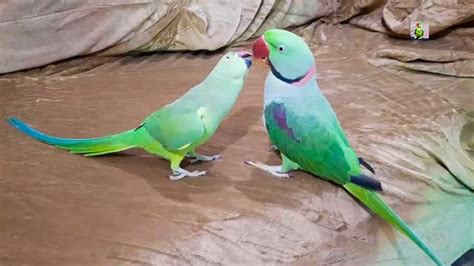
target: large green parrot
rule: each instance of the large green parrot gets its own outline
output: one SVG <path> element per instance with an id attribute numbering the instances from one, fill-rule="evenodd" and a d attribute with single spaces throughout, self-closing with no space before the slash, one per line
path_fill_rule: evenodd
<path id="1" fill-rule="evenodd" d="M 300 169 L 340 185 L 357 198 L 377 214 L 415 242 L 437 265 L 443 265 L 442 261 L 433 252 L 397 214 L 386 204 L 377 191 L 382 191 L 382 184 L 373 178 L 363 174 L 360 165 L 360 160 L 350 145 L 332 108 L 327 100 L 320 90 L 317 84 L 314 58 L 310 49 L 302 38 L 290 32 L 277 29 L 273 29 L 265 32 L 253 45 L 253 54 L 255 59 L 264 59 L 271 70 L 268 75 L 265 83 L 264 104 L 265 125 L 271 141 L 280 150 L 283 165 L 273 166 L 266 165 L 259 162 L 247 161 L 246 163 L 261 169 L 279 177 L 289 177 L 288 172 Z"/>
<path id="2" fill-rule="evenodd" d="M 252 62 L 250 53 L 243 51 L 228 53 L 222 57 L 210 74 L 200 83 L 188 91 L 185 95 L 148 116 L 141 125 L 134 129 L 119 134 L 97 138 L 83 139 L 72 139 L 52 137 L 36 130 L 15 117 L 7 118 L 10 124 L 26 134 L 40 141 L 74 153 L 79 153 L 88 156 L 94 156 L 117 152 L 136 147 L 142 148 L 151 153 L 169 160 L 171 165 L 171 172 L 170 179 L 177 180 L 186 177 L 192 177 L 206 175 L 204 171 L 197 171 L 191 172 L 181 168 L 180 164 L 185 157 L 190 157 L 192 162 L 217 160 L 220 155 L 206 156 L 196 153 L 195 149 L 213 136 L 221 122 L 230 112 L 240 93 Z"/>

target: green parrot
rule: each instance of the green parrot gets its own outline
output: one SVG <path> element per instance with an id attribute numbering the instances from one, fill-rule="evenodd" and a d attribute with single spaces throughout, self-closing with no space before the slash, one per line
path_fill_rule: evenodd
<path id="1" fill-rule="evenodd" d="M 217 160 L 220 155 L 207 156 L 196 153 L 195 149 L 210 139 L 216 131 L 221 122 L 228 114 L 238 98 L 249 70 L 252 64 L 251 53 L 243 51 L 231 52 L 223 56 L 208 76 L 200 83 L 192 88 L 180 98 L 149 115 L 137 128 L 114 135 L 96 138 L 82 139 L 75 139 L 59 138 L 47 135 L 31 127 L 19 119 L 12 117 L 8 118 L 9 123 L 21 131 L 37 140 L 56 147 L 87 156 L 94 156 L 117 152 L 136 147 L 141 148 L 153 154 L 157 155 L 170 161 L 171 167 L 170 180 L 176 180 L 186 177 L 193 177 L 205 175 L 205 171 L 195 171 L 191 172 L 181 168 L 180 164 L 185 157 L 192 158 L 191 162 Z"/>
<path id="2" fill-rule="evenodd" d="M 416 24 L 415 31 L 415 35 L 416 39 L 422 39 L 422 38 L 424 35 L 424 30 L 421 24 L 421 22 L 417 22 Z"/>
<path id="3" fill-rule="evenodd" d="M 267 30 L 253 45 L 253 54 L 255 59 L 264 59 L 270 70 L 265 82 L 264 97 L 264 121 L 271 143 L 277 146 L 282 158 L 282 165 L 272 166 L 252 161 L 245 162 L 278 177 L 289 177 L 288 171 L 302 170 L 340 185 L 386 221 L 408 237 L 419 247 L 438 265 L 443 265 L 442 261 L 434 253 L 384 201 L 377 191 L 382 191 L 382 184 L 373 178 L 363 174 L 360 165 L 360 160 L 348 141 L 333 109 L 317 85 L 315 63 L 311 50 L 302 38 L 288 31 L 276 29 Z"/>

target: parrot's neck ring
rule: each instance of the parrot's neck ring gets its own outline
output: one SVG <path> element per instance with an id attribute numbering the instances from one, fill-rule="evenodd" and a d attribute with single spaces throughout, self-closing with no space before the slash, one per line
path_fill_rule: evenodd
<path id="1" fill-rule="evenodd" d="M 294 85 L 302 85 L 306 83 L 311 77 L 315 75 L 315 67 L 313 66 L 309 71 L 302 75 L 297 77 L 298 78 L 292 79 L 286 78 L 278 72 L 278 71 L 268 59 L 268 62 L 272 73 L 276 78 L 286 83 Z"/>

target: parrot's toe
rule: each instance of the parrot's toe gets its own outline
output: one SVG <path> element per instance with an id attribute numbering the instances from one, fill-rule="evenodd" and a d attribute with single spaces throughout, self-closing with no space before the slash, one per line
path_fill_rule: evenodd
<path id="1" fill-rule="evenodd" d="M 220 159 L 221 156 L 218 154 L 219 155 L 207 156 L 198 154 L 190 160 L 190 163 L 194 163 L 202 161 L 203 162 L 210 161 L 214 161 Z"/>
<path id="2" fill-rule="evenodd" d="M 271 171 L 270 174 L 272 174 L 274 176 L 281 178 L 289 178 L 293 177 L 293 176 L 287 173 L 275 172 L 272 173 Z"/>
<path id="3" fill-rule="evenodd" d="M 195 171 L 191 172 L 181 168 L 177 169 L 179 170 L 173 171 L 172 170 L 172 174 L 169 176 L 170 180 L 176 181 L 186 177 L 196 177 L 205 175 L 208 173 L 205 171 Z"/>
<path id="4" fill-rule="evenodd" d="M 283 172 L 282 169 L 281 165 L 277 166 L 272 166 L 263 164 L 263 163 L 252 161 L 245 161 L 246 164 L 253 166 L 271 174 L 271 175 L 282 178 L 288 178 L 292 177 L 291 175 L 286 172 Z"/>
<path id="5" fill-rule="evenodd" d="M 174 181 L 179 180 L 185 177 L 185 175 L 183 174 L 175 175 L 171 174 L 173 175 L 169 175 L 170 180 Z"/>
<path id="6" fill-rule="evenodd" d="M 270 150 L 273 151 L 278 151 L 279 150 L 277 146 L 273 145 L 271 145 Z"/>
<path id="7" fill-rule="evenodd" d="M 214 160 L 212 161 L 220 159 L 221 155 L 220 157 L 220 154 L 215 155 L 211 156 L 211 160 Z"/>
<path id="8" fill-rule="evenodd" d="M 193 177 L 203 176 L 207 174 L 207 172 L 205 171 L 193 171 L 190 176 Z"/>

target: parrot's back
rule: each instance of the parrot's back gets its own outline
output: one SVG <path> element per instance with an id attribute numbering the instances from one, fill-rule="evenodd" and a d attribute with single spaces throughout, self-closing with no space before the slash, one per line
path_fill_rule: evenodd
<path id="1" fill-rule="evenodd" d="M 176 126 L 180 123 L 179 118 L 185 116 L 196 114 L 202 121 L 206 134 L 195 143 L 199 145 L 207 140 L 213 135 L 224 118 L 229 114 L 239 95 L 244 82 L 244 79 L 229 79 L 225 77 L 216 75 L 212 76 L 211 75 L 199 84 L 195 86 L 180 98 L 148 116 L 144 121 L 149 129 L 159 124 L 157 123 L 163 123 L 163 119 L 158 119 L 158 117 L 177 117 L 169 122 Z"/>

